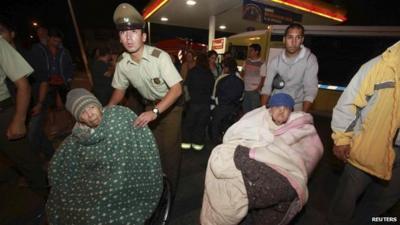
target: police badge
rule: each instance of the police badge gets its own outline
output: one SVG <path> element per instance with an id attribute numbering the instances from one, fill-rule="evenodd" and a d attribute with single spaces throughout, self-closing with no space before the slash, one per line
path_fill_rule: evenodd
<path id="1" fill-rule="evenodd" d="M 158 78 L 153 78 L 153 82 L 158 85 L 159 84 L 161 83 L 160 79 Z"/>

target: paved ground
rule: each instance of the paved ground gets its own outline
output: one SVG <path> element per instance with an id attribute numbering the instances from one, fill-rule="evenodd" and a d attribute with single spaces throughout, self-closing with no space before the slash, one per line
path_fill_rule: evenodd
<path id="1" fill-rule="evenodd" d="M 315 120 L 316 126 L 325 147 L 325 153 L 309 182 L 309 187 L 310 197 L 308 203 L 291 224 L 294 225 L 322 225 L 325 218 L 328 206 L 335 189 L 342 165 L 333 157 L 330 150 L 332 145 L 329 125 L 330 121 L 330 117 L 324 116 L 314 116 Z M 204 178 L 207 161 L 213 146 L 207 145 L 205 149 L 201 151 L 183 151 L 183 158 L 181 170 L 181 177 L 177 197 L 171 216 L 170 225 L 198 225 L 202 198 L 204 186 Z M 0 183 L 0 225 L 12 225 L 17 224 L 26 225 L 37 224 L 43 211 L 44 201 L 26 188 L 21 186 L 21 183 L 17 180 Z M 387 214 L 389 216 L 396 216 L 400 220 L 400 203 Z M 0 170 L 12 165 L 6 158 L 0 155 Z M 65 122 L 65 114 L 59 113 L 57 120 L 63 126 L 69 126 Z M 64 136 L 59 136 L 52 139 L 55 147 L 61 142 Z"/>

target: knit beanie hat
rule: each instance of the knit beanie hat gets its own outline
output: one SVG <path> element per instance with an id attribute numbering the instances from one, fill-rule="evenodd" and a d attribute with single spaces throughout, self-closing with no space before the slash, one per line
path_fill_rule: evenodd
<path id="1" fill-rule="evenodd" d="M 273 95 L 272 95 L 270 99 L 269 100 L 268 104 L 268 108 L 273 107 L 283 106 L 287 107 L 291 109 L 294 107 L 295 103 L 292 97 L 289 95 L 285 93 L 278 93 Z"/>
<path id="2" fill-rule="evenodd" d="M 88 105 L 92 104 L 98 106 L 101 111 L 102 107 L 102 106 L 98 99 L 90 92 L 87 90 L 83 88 L 75 88 L 77 89 L 72 89 L 67 95 L 66 105 L 66 109 L 74 116 L 76 120 L 79 120 L 79 118 L 81 114 Z"/>

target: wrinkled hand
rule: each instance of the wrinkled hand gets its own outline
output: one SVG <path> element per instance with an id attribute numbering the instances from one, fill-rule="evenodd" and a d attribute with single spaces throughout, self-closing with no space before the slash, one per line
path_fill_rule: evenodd
<path id="1" fill-rule="evenodd" d="M 137 127 L 143 127 L 147 125 L 150 122 L 156 119 L 157 117 L 157 116 L 154 112 L 150 111 L 146 111 L 139 115 L 139 116 L 134 122 L 134 126 Z"/>
<path id="2" fill-rule="evenodd" d="M 334 155 L 339 159 L 345 162 L 347 162 L 348 159 L 350 155 L 350 145 L 338 145 L 340 146 L 334 145 L 333 150 Z"/>
<path id="3" fill-rule="evenodd" d="M 37 104 L 33 107 L 31 111 L 31 115 L 34 116 L 38 115 L 42 110 L 42 104 L 38 103 L 40 104 Z"/>
<path id="4" fill-rule="evenodd" d="M 26 134 L 26 127 L 24 123 L 22 122 L 15 121 L 13 120 L 8 127 L 6 135 L 9 141 L 10 140 L 15 140 L 24 137 Z"/>

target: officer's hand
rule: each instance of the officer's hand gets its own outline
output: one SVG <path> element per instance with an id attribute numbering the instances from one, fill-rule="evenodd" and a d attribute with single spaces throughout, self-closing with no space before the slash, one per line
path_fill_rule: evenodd
<path id="1" fill-rule="evenodd" d="M 334 145 L 333 148 L 333 152 L 336 157 L 341 160 L 345 162 L 346 162 L 350 155 L 350 145 Z"/>
<path id="2" fill-rule="evenodd" d="M 23 121 L 20 122 L 15 120 L 12 120 L 12 121 L 8 127 L 6 135 L 9 141 L 10 140 L 15 140 L 24 137 L 26 133 L 26 127 Z"/>
<path id="3" fill-rule="evenodd" d="M 134 122 L 134 126 L 137 127 L 143 127 L 147 125 L 150 122 L 156 119 L 157 117 L 157 116 L 154 112 L 150 111 L 146 111 L 139 115 L 139 116 Z"/>

